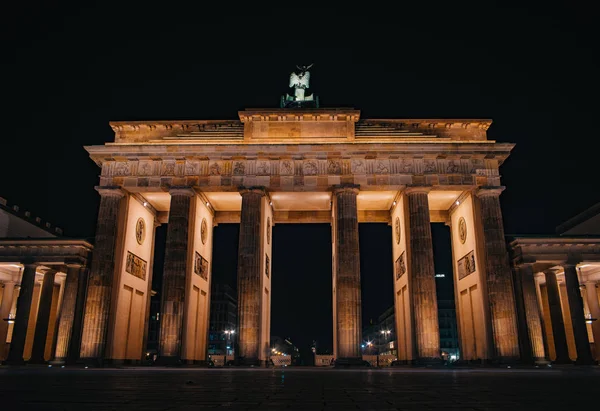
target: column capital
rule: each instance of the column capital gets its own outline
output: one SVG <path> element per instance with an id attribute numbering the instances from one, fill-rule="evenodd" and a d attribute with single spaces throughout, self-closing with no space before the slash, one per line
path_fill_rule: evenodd
<path id="1" fill-rule="evenodd" d="M 481 186 L 476 190 L 475 194 L 477 197 L 492 196 L 499 196 L 505 188 L 505 186 Z"/>
<path id="2" fill-rule="evenodd" d="M 589 287 L 587 286 L 594 288 L 598 288 L 598 283 L 596 281 L 592 280 L 586 280 L 583 284 L 582 286 L 585 287 Z"/>
<path id="3" fill-rule="evenodd" d="M 109 197 L 109 196 L 121 198 L 125 196 L 125 193 L 123 189 L 119 186 L 96 186 L 95 188 L 101 196 L 105 196 Z"/>
<path id="4" fill-rule="evenodd" d="M 338 184 L 340 185 L 336 185 L 332 186 L 332 190 L 334 195 L 339 193 L 346 192 L 351 192 L 355 194 L 359 194 L 360 185 L 356 184 Z"/>
<path id="5" fill-rule="evenodd" d="M 264 186 L 253 186 L 247 187 L 241 186 L 237 188 L 241 196 L 251 193 L 256 193 L 262 195 L 260 196 L 264 196 L 266 195 L 266 191 Z"/>
<path id="6" fill-rule="evenodd" d="M 178 195 L 179 196 L 184 196 L 193 197 L 196 193 L 191 186 L 172 186 L 170 187 L 169 188 L 169 194 L 172 196 Z"/>
<path id="7" fill-rule="evenodd" d="M 429 193 L 432 189 L 432 185 L 428 185 L 408 184 L 403 192 L 409 195 L 415 193 Z"/>

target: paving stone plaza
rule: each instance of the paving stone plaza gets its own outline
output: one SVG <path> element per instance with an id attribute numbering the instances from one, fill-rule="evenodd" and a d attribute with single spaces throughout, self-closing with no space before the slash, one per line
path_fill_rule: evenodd
<path id="1" fill-rule="evenodd" d="M 562 410 L 587 408 L 597 396 L 600 373 L 599 367 L 577 367 L 542 369 L 425 369 L 399 368 L 377 369 L 325 369 L 303 368 L 252 369 L 154 368 L 93 369 L 32 366 L 12 368 L 2 366 L 0 370 L 2 410 L 193 410 L 211 408 L 234 410 L 395 410 L 449 409 L 460 410 Z"/>

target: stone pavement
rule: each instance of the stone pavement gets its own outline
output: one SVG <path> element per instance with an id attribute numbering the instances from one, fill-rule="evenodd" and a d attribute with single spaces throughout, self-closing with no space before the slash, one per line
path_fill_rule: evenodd
<path id="1" fill-rule="evenodd" d="M 440 409 L 463 410 L 576 410 L 596 404 L 600 385 L 600 372 L 599 368 L 526 369 L 367 369 L 353 370 L 302 368 L 268 369 L 205 369 L 149 368 L 95 369 L 26 366 L 14 368 L 2 366 L 0 370 L 0 411 L 21 410 L 195 410 L 209 408 L 233 410 L 419 410 Z"/>

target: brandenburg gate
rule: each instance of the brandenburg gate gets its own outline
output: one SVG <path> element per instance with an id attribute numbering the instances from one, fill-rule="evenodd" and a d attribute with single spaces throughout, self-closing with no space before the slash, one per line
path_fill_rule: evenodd
<path id="1" fill-rule="evenodd" d="M 463 359 L 483 359 L 508 363 L 520 357 L 514 297 L 499 200 L 502 190 L 499 171 L 514 145 L 487 139 L 490 120 L 468 119 L 360 119 L 360 111 L 349 108 L 311 108 L 287 106 L 283 108 L 242 110 L 237 120 L 151 121 L 111 122 L 116 139 L 106 145 L 85 147 L 101 170 L 98 190 L 101 200 L 86 302 L 80 352 L 83 361 L 112 362 L 139 361 L 145 343 L 153 260 L 155 226 L 168 223 L 161 307 L 158 362 L 164 364 L 190 363 L 206 359 L 212 261 L 213 227 L 221 223 L 240 223 L 238 270 L 238 354 L 250 362 L 263 363 L 269 358 L 270 303 L 272 270 L 272 228 L 275 224 L 330 223 L 332 228 L 333 328 L 334 354 L 337 359 L 361 357 L 361 301 L 358 223 L 375 222 L 391 224 L 394 263 L 393 282 L 399 360 L 414 364 L 439 360 L 440 350 L 431 229 L 430 223 L 441 222 L 451 227 L 456 299 Z"/>

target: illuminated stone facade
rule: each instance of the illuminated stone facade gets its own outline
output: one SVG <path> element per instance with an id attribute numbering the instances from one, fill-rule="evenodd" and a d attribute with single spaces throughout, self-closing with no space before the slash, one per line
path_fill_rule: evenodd
<path id="1" fill-rule="evenodd" d="M 469 269 L 457 286 L 458 304 L 459 317 L 463 318 L 463 343 L 477 348 L 467 352 L 474 359 L 515 360 L 518 356 L 517 329 L 508 258 L 500 240 L 503 235 L 498 199 L 501 191 L 499 169 L 514 145 L 486 139 L 490 120 L 416 119 L 361 120 L 358 109 L 244 109 L 236 120 L 112 122 L 115 142 L 86 148 L 101 170 L 99 191 L 102 196 L 101 219 L 91 273 L 81 355 L 88 360 L 136 361 L 145 333 L 142 313 L 148 303 L 149 272 L 144 280 L 127 273 L 122 267 L 129 252 L 151 265 L 153 226 L 168 222 L 159 357 L 169 363 L 203 361 L 206 357 L 205 341 L 209 316 L 212 226 L 227 222 L 241 224 L 238 269 L 238 352 L 250 362 L 267 360 L 270 323 L 271 268 L 271 231 L 274 224 L 323 222 L 332 223 L 334 352 L 337 357 L 360 357 L 361 303 L 358 231 L 359 222 L 385 222 L 394 226 L 394 283 L 399 359 L 407 362 L 436 361 L 440 355 L 430 222 L 443 222 L 452 226 L 455 261 L 470 253 L 454 271 Z M 136 244 L 132 228 L 140 217 L 146 221 L 146 244 Z M 109 249 L 115 252 L 114 267 L 102 258 Z M 462 217 L 460 240 L 456 220 Z M 203 230 L 200 241 L 191 234 Z"/>

